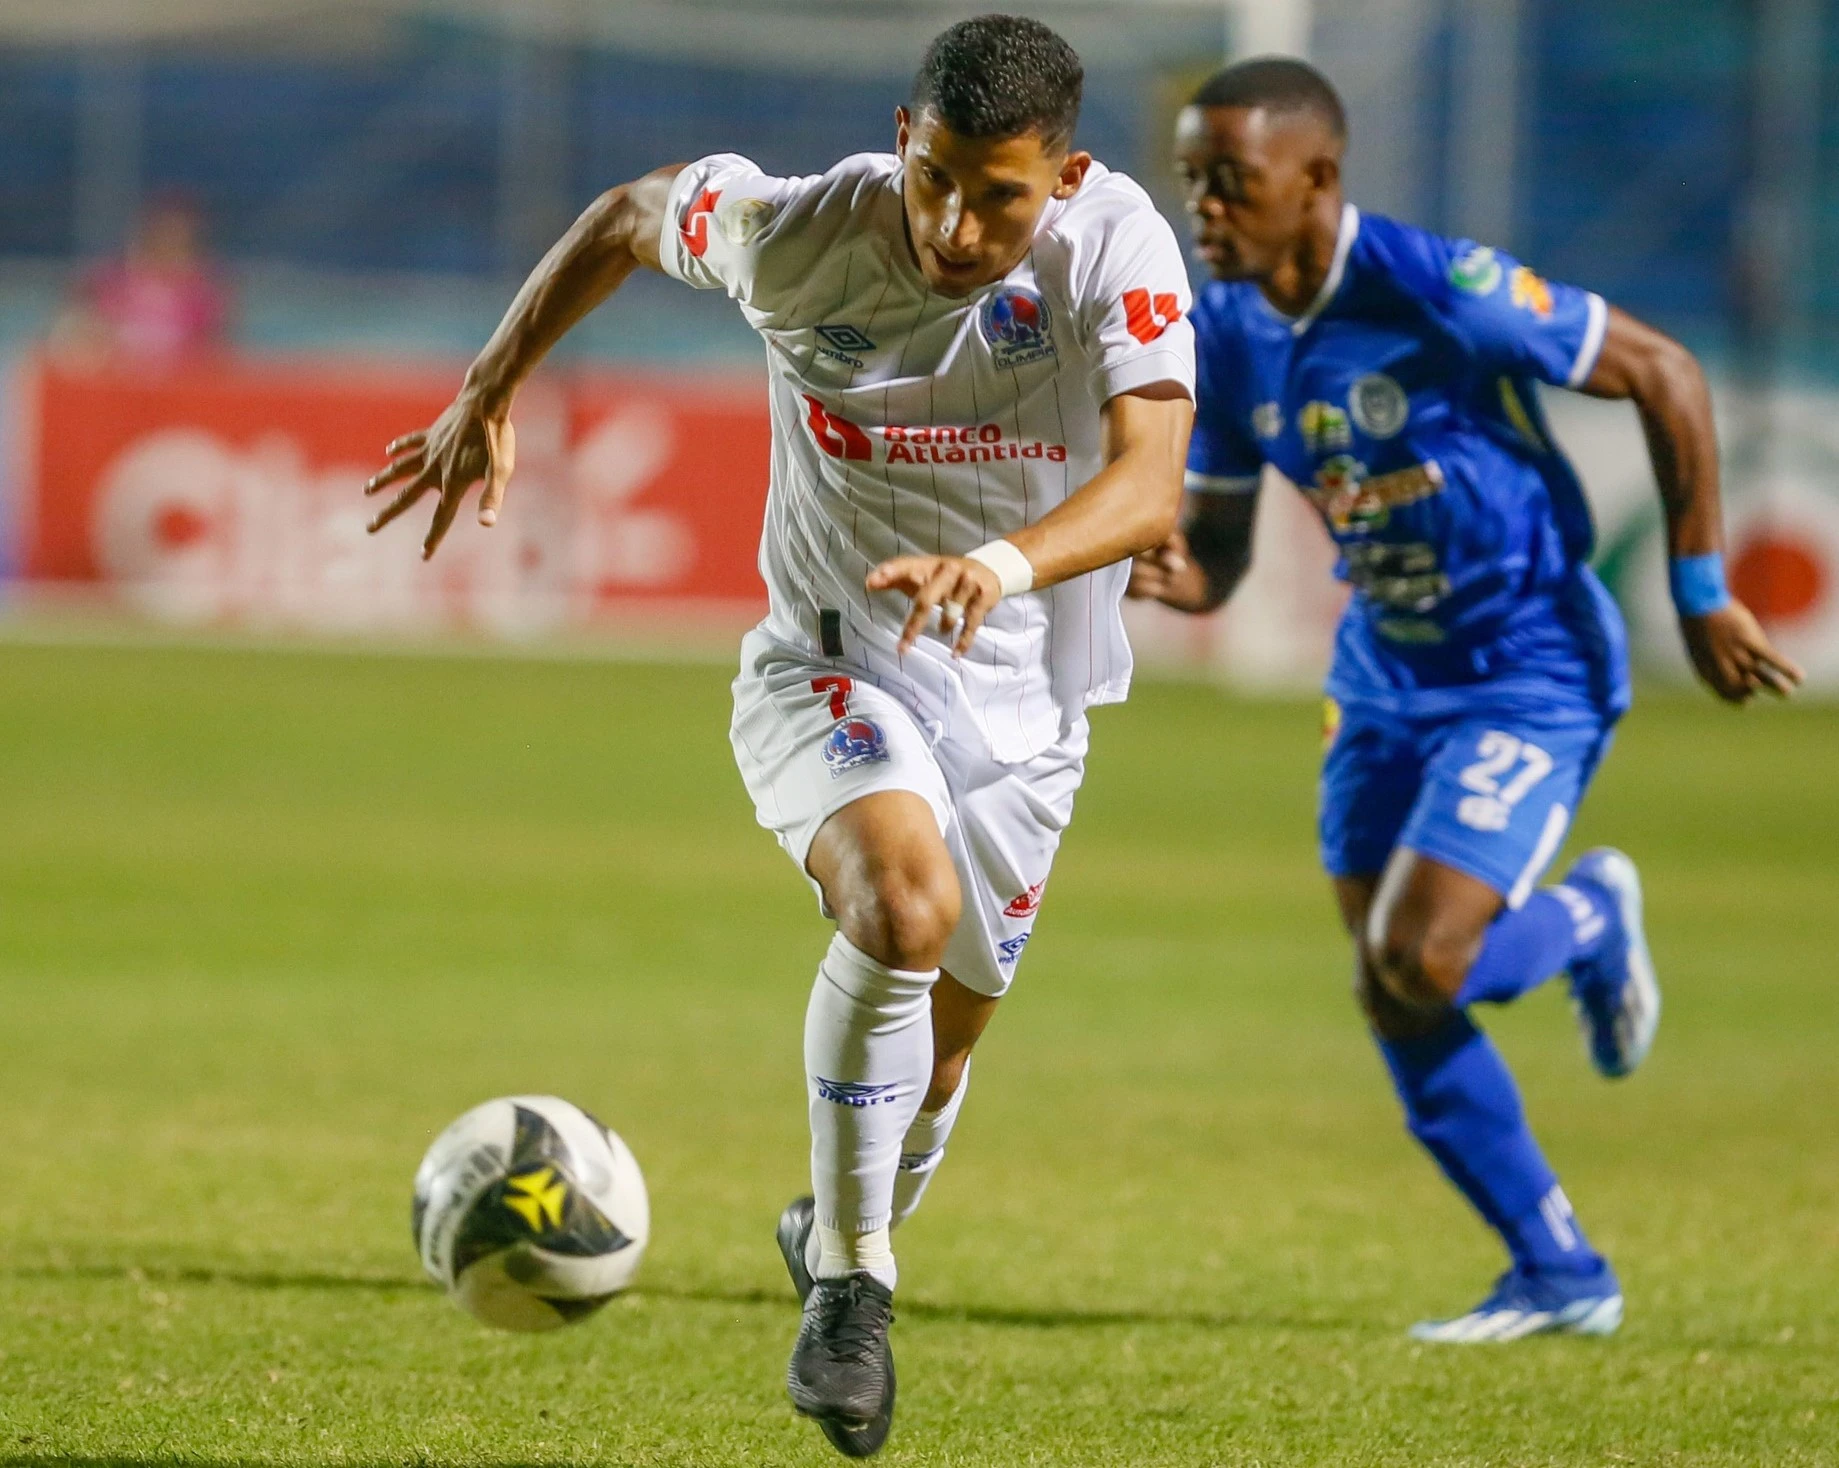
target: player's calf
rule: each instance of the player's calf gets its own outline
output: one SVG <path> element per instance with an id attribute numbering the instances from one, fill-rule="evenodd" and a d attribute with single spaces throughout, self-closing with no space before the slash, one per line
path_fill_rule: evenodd
<path id="1" fill-rule="evenodd" d="M 832 815 L 819 831 L 806 860 L 840 926 L 814 983 L 806 1018 L 805 1054 L 813 1145 L 812 1174 L 818 1256 L 812 1274 L 820 1279 L 867 1273 L 891 1290 L 897 1277 L 889 1236 L 902 1140 L 916 1118 L 933 1077 L 932 991 L 940 979 L 938 960 L 958 920 L 961 900 L 956 875 L 929 802 L 909 791 L 885 791 L 859 798 Z"/>

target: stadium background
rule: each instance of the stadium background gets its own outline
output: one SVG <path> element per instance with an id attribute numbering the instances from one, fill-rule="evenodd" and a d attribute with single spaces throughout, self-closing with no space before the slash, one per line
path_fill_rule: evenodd
<path id="1" fill-rule="evenodd" d="M 723 298 L 643 278 L 585 324 L 519 406 L 521 473 L 496 531 L 462 522 L 430 569 L 411 529 L 366 542 L 357 490 L 385 440 L 437 409 L 528 264 L 593 193 L 661 161 L 729 147 L 790 170 L 881 145 L 922 43 L 970 5 L 831 0 L 0 0 L 0 354 L 5 355 L 0 737 L 0 1466 L 832 1462 L 781 1395 L 793 1306 L 768 1234 L 804 1167 L 799 1022 L 826 931 L 803 884 L 752 820 L 725 742 L 728 667 L 758 593 L 751 568 L 765 457 L 758 348 Z M 1543 1139 L 1631 1299 L 1622 1334 L 1457 1358 L 1412 1346 L 1407 1321 L 1471 1304 L 1499 1264 L 1492 1242 L 1411 1146 L 1347 992 L 1347 958 L 1313 853 L 1314 677 L 1334 608 L 1322 539 L 1285 490 L 1267 497 L 1256 581 L 1224 620 L 1137 624 L 1158 676 L 1096 720 L 1093 764 L 1019 985 L 979 1050 L 975 1088 L 928 1206 L 902 1234 L 901 1403 L 889 1464 L 1822 1464 L 1839 1444 L 1838 824 L 1839 652 L 1839 14 L 1819 0 L 1256 0 L 1243 4 L 1027 3 L 1066 31 L 1091 67 L 1084 141 L 1173 205 L 1162 145 L 1175 103 L 1228 51 L 1307 50 L 1349 97 L 1357 202 L 1491 240 L 1658 321 L 1702 351 L 1717 379 L 1738 584 L 1814 674 L 1813 698 L 1735 716 L 1680 680 L 1641 442 L 1628 409 L 1550 395 L 1597 503 L 1605 565 L 1639 627 L 1645 681 L 1570 847 L 1612 840 L 1640 858 L 1668 1013 L 1653 1060 L 1615 1088 L 1589 1077 L 1558 984 L 1484 1021 L 1510 1056 Z M 564 1093 L 615 1123 L 647 1169 L 656 1224 L 639 1291 L 556 1338 L 489 1335 L 423 1284 L 407 1240 L 409 1176 L 436 1130 L 489 1094 Z M 228 339 L 166 355 L 111 351 L 82 313 L 151 212 L 202 218 Z"/>
<path id="2" fill-rule="evenodd" d="M 524 271 L 594 193 L 666 159 L 741 147 L 771 170 L 809 169 L 851 150 L 883 147 L 914 54 L 950 7 L 865 5 L 311 0 L 150 7 L 81 0 L 0 7 L 0 352 L 12 359 L 6 496 L 10 571 L 40 609 L 57 593 L 173 625 L 412 635 L 437 626 L 513 638 L 727 634 L 759 596 L 749 566 L 762 451 L 756 344 L 725 301 L 643 280 L 579 331 L 526 416 L 519 513 L 492 543 L 465 542 L 440 580 L 410 577 L 392 548 L 363 545 L 360 508 L 340 488 L 390 430 L 436 404 Z M 1831 483 L 1839 344 L 1839 151 L 1820 88 L 1839 56 L 1839 29 L 1814 0 L 1601 4 L 1572 0 L 1334 0 L 1151 4 L 1049 6 L 1090 60 L 1085 145 L 1143 179 L 1175 214 L 1164 150 L 1173 106 L 1228 48 L 1307 48 L 1345 90 L 1355 123 L 1350 188 L 1362 205 L 1505 246 L 1550 275 L 1586 284 L 1685 338 L 1718 374 L 1738 586 L 1825 688 L 1839 683 L 1839 504 Z M 34 349 L 97 263 L 118 255 L 144 210 L 177 200 L 198 214 L 233 307 L 222 359 L 186 373 L 46 369 Z M 1335 603 L 1317 575 L 1322 541 L 1293 497 L 1270 495 L 1259 572 L 1228 617 L 1197 626 L 1139 614 L 1140 641 L 1151 657 L 1216 666 L 1243 680 L 1302 685 L 1314 675 Z M 1632 414 L 1563 397 L 1552 404 L 1561 435 L 1579 450 L 1601 521 L 1603 567 L 1630 612 L 1650 669 L 1681 673 L 1662 582 L 1657 515 Z"/>

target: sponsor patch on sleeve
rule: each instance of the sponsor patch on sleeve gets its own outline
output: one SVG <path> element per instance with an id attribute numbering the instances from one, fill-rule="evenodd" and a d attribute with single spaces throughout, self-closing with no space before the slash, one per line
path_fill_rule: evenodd
<path id="1" fill-rule="evenodd" d="M 1449 279 L 1460 291 L 1479 296 L 1486 296 L 1498 287 L 1502 278 L 1502 268 L 1494 248 L 1477 245 L 1458 257 L 1450 266 Z"/>

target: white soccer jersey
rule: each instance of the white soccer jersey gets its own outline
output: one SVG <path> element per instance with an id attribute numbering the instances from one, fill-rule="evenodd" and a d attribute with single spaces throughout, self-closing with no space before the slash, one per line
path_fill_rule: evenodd
<path id="1" fill-rule="evenodd" d="M 1174 234 L 1136 183 L 1095 163 L 1073 198 L 1048 204 L 1029 253 L 1006 278 L 961 299 L 929 289 L 906 243 L 898 158 L 855 154 L 820 176 L 773 179 L 742 157 L 724 153 L 687 166 L 673 183 L 660 246 L 665 270 L 693 286 L 726 288 L 767 343 L 774 447 L 760 565 L 771 608 L 763 630 L 801 655 L 851 664 L 908 701 L 939 736 L 982 744 L 998 762 L 1022 762 L 1055 744 L 1089 705 L 1123 699 L 1132 663 L 1118 610 L 1129 569 L 1124 563 L 998 604 L 962 661 L 931 636 L 901 658 L 894 648 L 911 603 L 901 593 L 867 593 L 863 578 L 880 561 L 902 554 L 960 554 L 1040 519 L 1102 468 L 1100 407 L 1114 394 L 1168 380 L 1193 393 L 1194 363 L 1187 271 Z"/>

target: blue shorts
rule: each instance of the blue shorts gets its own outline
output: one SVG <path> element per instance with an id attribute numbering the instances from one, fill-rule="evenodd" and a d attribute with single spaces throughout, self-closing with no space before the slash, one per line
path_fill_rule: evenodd
<path id="1" fill-rule="evenodd" d="M 1319 833 L 1323 865 L 1334 877 L 1380 874 L 1395 847 L 1403 846 L 1485 882 L 1515 907 L 1521 904 L 1558 851 L 1578 805 L 1613 736 L 1614 714 L 1606 711 L 1600 720 L 1570 716 L 1549 722 L 1521 715 L 1481 714 L 1425 718 L 1349 711 L 1332 731 L 1321 775 Z"/>

